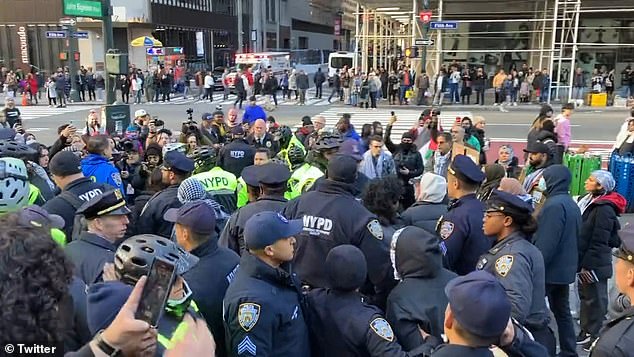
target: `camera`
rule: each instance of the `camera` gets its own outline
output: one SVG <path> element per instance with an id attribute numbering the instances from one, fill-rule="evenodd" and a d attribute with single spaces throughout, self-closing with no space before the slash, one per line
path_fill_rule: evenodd
<path id="1" fill-rule="evenodd" d="M 193 114 L 194 110 L 192 108 L 188 108 L 186 111 L 186 113 L 188 116 L 188 121 L 193 121 Z"/>

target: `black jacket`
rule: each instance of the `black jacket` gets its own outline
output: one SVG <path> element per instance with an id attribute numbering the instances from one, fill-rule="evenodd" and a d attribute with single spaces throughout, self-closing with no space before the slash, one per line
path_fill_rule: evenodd
<path id="1" fill-rule="evenodd" d="M 423 229 L 437 236 L 436 227 L 438 221 L 443 215 L 447 213 L 447 204 L 443 202 L 439 203 L 421 202 L 416 202 L 402 213 L 402 218 L 406 226 L 412 225 Z"/>
<path id="2" fill-rule="evenodd" d="M 384 237 L 380 224 L 374 215 L 359 203 L 352 194 L 353 189 L 351 185 L 330 180 L 324 180 L 314 191 L 306 192 L 296 199 L 289 201 L 283 213 L 288 219 L 304 219 L 304 231 L 296 236 L 297 240 L 294 264 L 295 269 L 304 282 L 313 287 L 327 287 L 327 282 L 324 266 L 327 255 L 332 248 L 344 244 L 353 244 L 363 251 L 368 262 L 368 275 L 371 282 L 376 286 L 384 287 L 391 284 L 393 280 L 390 273 L 389 248 L 383 241 Z"/>
<path id="3" fill-rule="evenodd" d="M 538 230 L 533 236 L 533 243 L 542 253 L 544 259 L 546 284 L 569 284 L 574 282 L 577 269 L 578 256 L 577 251 L 577 243 L 581 227 L 581 213 L 577 205 L 567 192 L 572 178 L 569 169 L 561 165 L 553 165 L 544 170 L 543 175 L 547 189 L 547 198 L 537 216 Z"/>
<path id="4" fill-rule="evenodd" d="M 217 164 L 224 170 L 232 173 L 237 177 L 241 176 L 242 171 L 245 167 L 253 165 L 255 153 L 255 148 L 242 139 L 235 139 L 228 144 L 222 147 L 220 151 Z"/>
<path id="5" fill-rule="evenodd" d="M 404 146 L 404 144 L 394 144 L 390 138 L 393 126 L 389 125 L 386 128 L 384 138 L 387 149 L 392 153 L 396 168 L 398 177 L 400 178 L 402 182 L 407 184 L 410 179 L 417 177 L 423 174 L 424 168 L 424 164 L 421 156 L 414 144 L 408 147 Z M 406 175 L 400 173 L 400 168 L 407 168 L 410 172 Z"/>
<path id="6" fill-rule="evenodd" d="M 444 291 L 446 284 L 458 275 L 442 267 L 442 254 L 439 247 L 439 240 L 435 234 L 430 233 L 419 237 L 419 231 L 413 228 L 405 228 L 400 234 L 395 244 L 394 255 L 395 266 L 401 280 L 388 297 L 386 316 L 389 322 L 394 326 L 397 339 L 405 350 L 410 350 L 424 343 L 418 329 L 418 325 L 431 335 L 440 338 L 443 331 L 444 314 L 448 301 Z"/>
<path id="7" fill-rule="evenodd" d="M 78 239 L 73 241 L 66 246 L 65 251 L 68 256 L 72 261 L 75 268 L 75 275 L 81 279 L 87 285 L 91 285 L 95 283 L 103 281 L 103 268 L 105 263 L 114 263 L 114 255 L 117 248 L 117 244 L 111 242 L 93 233 L 87 232 L 83 232 Z"/>
<path id="8" fill-rule="evenodd" d="M 98 183 L 94 182 L 88 178 L 83 177 L 68 184 L 62 192 L 67 191 L 78 199 L 77 205 L 81 202 L 85 202 L 92 198 L 109 190 L 113 190 L 115 188 L 105 183 Z M 42 207 L 49 213 L 61 216 L 65 220 L 65 225 L 63 230 L 68 240 L 70 241 L 73 229 L 75 213 L 78 207 L 74 207 L 71 202 L 65 199 L 65 195 L 60 194 L 45 203 Z"/>
<path id="9" fill-rule="evenodd" d="M 183 276 L 192 291 L 193 298 L 210 328 L 216 344 L 216 356 L 226 356 L 225 333 L 222 317 L 222 304 L 225 293 L 230 284 L 233 280 L 237 271 L 240 258 L 237 254 L 223 247 L 218 247 L 216 238 L 211 238 L 190 252 L 200 259 L 197 264 Z"/>
<path id="10" fill-rule="evenodd" d="M 269 156 L 274 157 L 278 153 L 280 149 L 278 140 L 277 142 L 271 133 L 266 132 L 261 144 L 259 141 L 257 141 L 254 135 L 250 135 L 246 138 L 248 143 L 256 148 L 265 148 L 269 150 L 271 155 Z"/>
<path id="11" fill-rule="evenodd" d="M 289 274 L 290 269 L 273 268 L 248 252 L 241 257 L 239 269 L 235 279 L 229 287 L 223 301 L 224 307 L 223 311 L 224 323 L 227 339 L 227 352 L 229 356 L 247 356 L 251 355 L 264 356 L 295 357 L 300 356 L 310 356 L 309 335 L 301 302 L 302 298 L 299 288 L 299 282 L 295 273 Z"/>
<path id="12" fill-rule="evenodd" d="M 245 206 L 240 208 L 232 214 L 220 237 L 219 246 L 228 248 L 241 256 L 246 249 L 243 232 L 245 224 L 249 218 L 258 213 L 266 211 L 270 211 L 281 212 L 286 205 L 287 201 L 284 197 L 260 196 L 257 201 L 249 203 Z"/>
<path id="13" fill-rule="evenodd" d="M 136 226 L 137 230 L 136 234 L 155 234 L 169 239 L 171 237 L 174 223 L 165 221 L 163 217 L 166 211 L 171 208 L 180 208 L 182 205 L 177 196 L 179 184 L 175 184 L 155 194 L 146 204 L 140 216 Z"/>
<path id="14" fill-rule="evenodd" d="M 634 350 L 634 307 L 630 307 L 612 320 L 606 323 L 597 342 L 592 351 L 590 357 L 631 357 Z"/>
<path id="15" fill-rule="evenodd" d="M 582 223 L 578 243 L 578 272 L 582 269 L 590 270 L 594 270 L 599 279 L 609 279 L 612 275 L 612 257 L 611 252 L 613 247 L 618 247 L 620 242 L 618 232 L 621 227 L 617 217 L 624 212 L 626 204 L 625 198 L 614 192 L 612 192 L 598 198 L 586 208 L 582 215 Z"/>

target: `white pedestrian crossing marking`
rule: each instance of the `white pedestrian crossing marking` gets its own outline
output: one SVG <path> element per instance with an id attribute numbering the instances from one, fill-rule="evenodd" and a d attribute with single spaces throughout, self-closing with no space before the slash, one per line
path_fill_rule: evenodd
<path id="1" fill-rule="evenodd" d="M 93 108 L 98 109 L 101 105 L 96 104 L 94 105 L 70 105 L 64 108 L 51 108 L 47 106 L 42 105 L 32 106 L 17 106 L 21 114 L 20 116 L 23 121 L 26 121 L 46 117 L 88 110 Z"/>

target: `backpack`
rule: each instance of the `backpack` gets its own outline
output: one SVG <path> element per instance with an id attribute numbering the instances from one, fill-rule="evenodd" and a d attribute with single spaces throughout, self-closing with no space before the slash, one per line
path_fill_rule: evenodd
<path id="1" fill-rule="evenodd" d="M 83 232 L 87 231 L 87 226 L 86 221 L 82 215 L 75 213 L 73 223 L 73 227 L 71 235 L 67 237 L 67 241 L 69 242 L 77 237 Z M 84 202 L 75 195 L 69 191 L 62 191 L 59 197 L 68 203 L 73 207 L 76 212 L 79 208 Z"/>

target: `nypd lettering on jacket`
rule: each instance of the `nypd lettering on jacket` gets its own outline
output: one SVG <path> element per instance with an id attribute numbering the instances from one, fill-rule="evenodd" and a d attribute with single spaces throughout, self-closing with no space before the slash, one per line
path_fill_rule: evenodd
<path id="1" fill-rule="evenodd" d="M 242 150 L 231 150 L 230 152 L 230 156 L 233 158 L 237 159 L 241 159 L 245 157 L 245 152 Z"/>
<path id="2" fill-rule="evenodd" d="M 329 236 L 333 227 L 333 221 L 327 218 L 319 217 L 308 215 L 304 215 L 303 218 L 304 231 L 308 232 L 311 235 L 325 235 Z"/>
<path id="3" fill-rule="evenodd" d="M 99 195 L 103 194 L 103 192 L 102 190 L 97 188 L 86 192 L 77 196 L 83 201 L 88 201 L 93 198 Z"/>
<path id="4" fill-rule="evenodd" d="M 200 179 L 201 182 L 205 188 L 228 187 L 230 184 L 229 180 L 225 177 L 214 177 L 212 178 L 204 178 Z"/>

